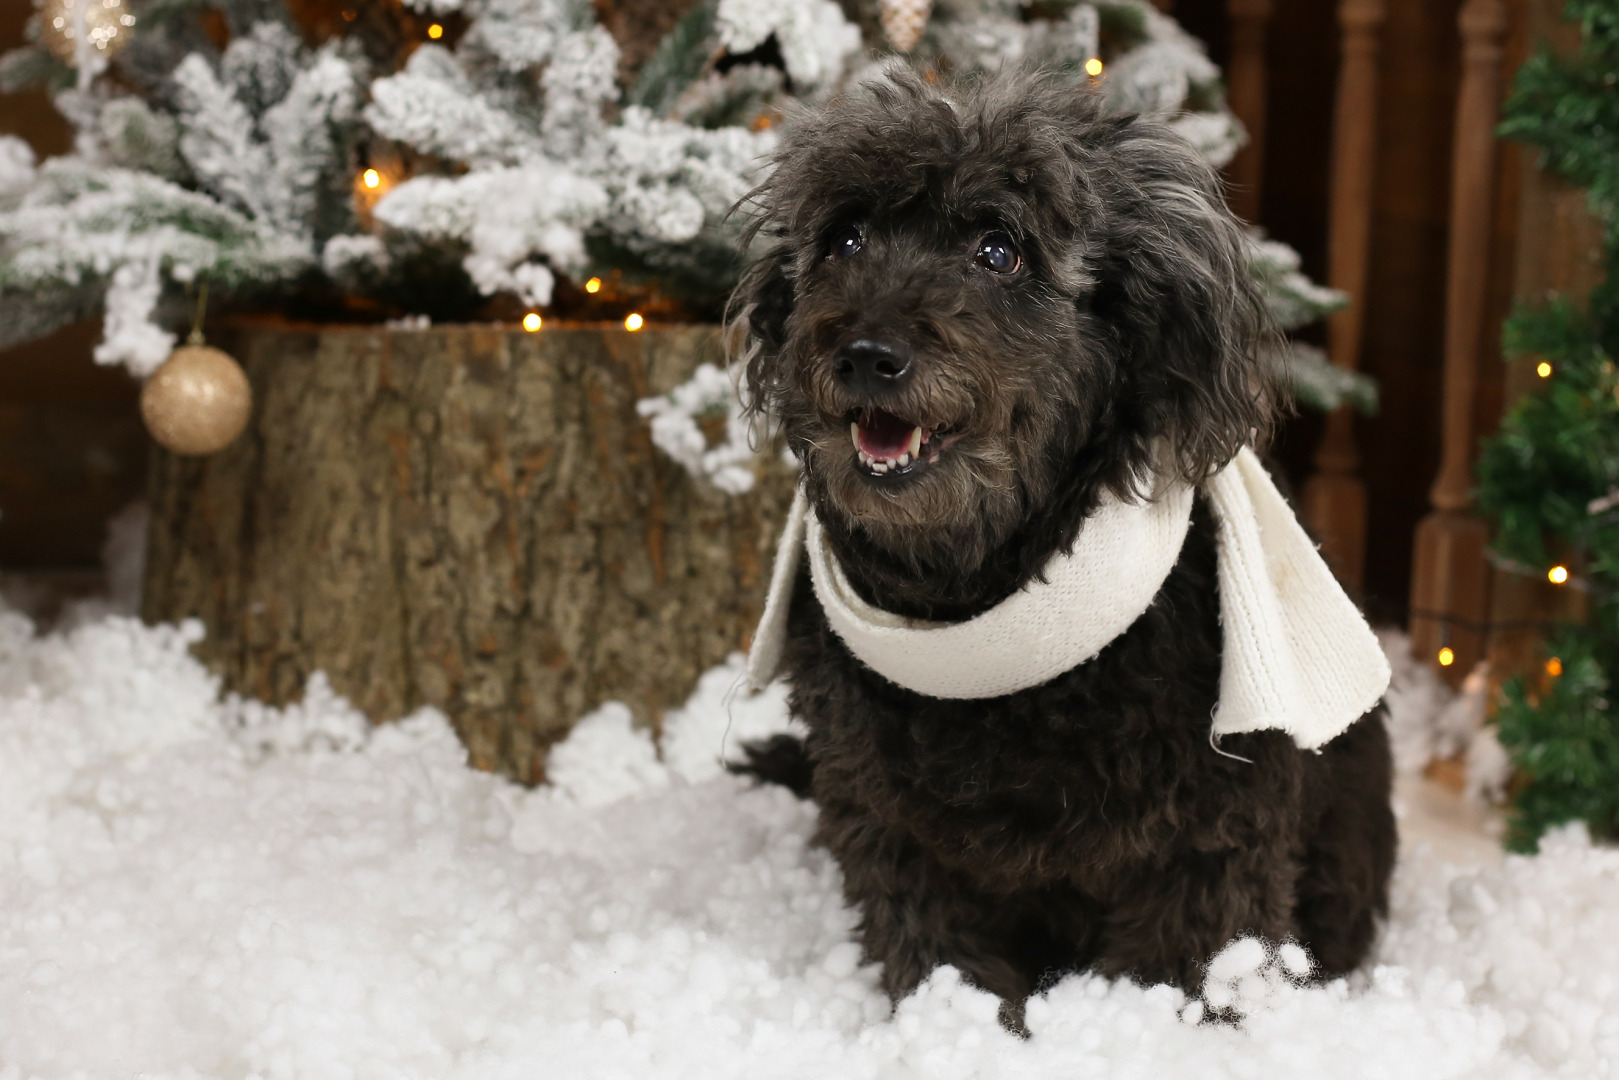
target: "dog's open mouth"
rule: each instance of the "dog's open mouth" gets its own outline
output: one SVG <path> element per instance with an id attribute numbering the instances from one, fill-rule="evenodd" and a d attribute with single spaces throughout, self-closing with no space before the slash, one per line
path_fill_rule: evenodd
<path id="1" fill-rule="evenodd" d="M 962 436 L 946 430 L 916 423 L 879 409 L 867 407 L 850 415 L 850 431 L 859 464 L 871 476 L 894 476 L 907 475 L 938 461 L 942 451 Z"/>

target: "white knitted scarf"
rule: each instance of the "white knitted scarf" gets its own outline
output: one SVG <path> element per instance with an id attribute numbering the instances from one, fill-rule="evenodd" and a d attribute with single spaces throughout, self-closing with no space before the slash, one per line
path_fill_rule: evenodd
<path id="1" fill-rule="evenodd" d="M 834 631 L 861 662 L 900 686 L 931 697 L 962 699 L 993 698 L 1037 686 L 1093 658 L 1147 610 L 1178 558 L 1190 523 L 1195 489 L 1183 483 L 1144 504 L 1108 497 L 1086 521 L 1071 552 L 1053 557 L 1042 576 L 994 607 L 962 623 L 937 623 L 907 618 L 872 607 L 853 591 L 800 489 L 778 548 L 767 601 L 748 660 L 750 683 L 760 689 L 776 675 L 785 638 L 788 607 L 801 558 L 807 553 L 815 593 Z M 1303 748 L 1326 744 L 1376 704 L 1388 686 L 1391 670 L 1374 634 L 1327 567 L 1253 451 L 1245 448 L 1204 485 L 1216 519 L 1223 645 L 1220 695 L 1213 717 L 1212 737 L 1264 729 L 1283 729 Z"/>

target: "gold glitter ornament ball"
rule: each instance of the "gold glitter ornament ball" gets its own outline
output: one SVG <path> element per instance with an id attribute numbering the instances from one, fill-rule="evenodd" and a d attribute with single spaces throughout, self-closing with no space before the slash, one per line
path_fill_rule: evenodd
<path id="1" fill-rule="evenodd" d="M 176 454 L 192 456 L 210 455 L 231 443 L 245 428 L 252 410 L 252 392 L 247 377 L 235 360 L 225 353 L 209 346 L 187 345 L 176 349 L 148 380 L 141 393 L 141 411 L 147 427 L 157 442 Z"/>
<path id="2" fill-rule="evenodd" d="M 909 53 L 916 47 L 927 25 L 933 0 L 879 0 L 879 20 L 885 35 L 893 46 L 900 52 Z"/>
<path id="3" fill-rule="evenodd" d="M 110 59 L 127 45 L 137 20 L 134 14 L 128 10 L 126 0 L 43 0 L 39 7 L 43 43 L 59 61 L 76 67 L 78 63 L 78 39 L 81 26 L 89 46 L 99 55 Z"/>

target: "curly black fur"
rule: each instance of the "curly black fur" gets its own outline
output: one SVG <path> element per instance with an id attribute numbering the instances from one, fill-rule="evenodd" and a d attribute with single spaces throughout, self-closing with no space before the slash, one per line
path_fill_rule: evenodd
<path id="1" fill-rule="evenodd" d="M 1104 115 L 1093 95 L 1038 76 L 1016 75 L 950 94 L 896 70 L 884 81 L 803 121 L 784 139 L 771 180 L 755 194 L 771 244 L 732 300 L 751 347 L 747 375 L 755 405 L 777 419 L 803 465 L 805 486 L 851 584 L 877 606 L 925 618 L 968 618 L 1020 588 L 1073 541 L 1105 491 L 1145 497 L 1169 479 L 1199 481 L 1267 432 L 1274 409 L 1256 355 L 1267 329 L 1237 224 L 1224 207 L 1216 177 L 1176 135 L 1156 124 Z M 810 792 L 820 808 L 819 838 L 841 861 L 847 898 L 861 909 L 861 941 L 896 997 L 946 962 L 1014 1005 L 1062 972 L 1085 969 L 1196 988 L 1208 956 L 1241 931 L 1308 943 L 1325 974 L 1344 972 L 1364 959 L 1385 901 L 1396 841 L 1389 805 L 1390 755 L 1379 709 L 1315 754 L 1273 730 L 1209 742 L 1221 660 L 1214 527 L 1200 497 L 1181 557 L 1147 613 L 1093 660 L 1041 686 L 993 700 L 937 700 L 896 687 L 857 661 L 829 627 L 805 575 L 797 583 L 783 668 L 809 739 L 754 748 L 748 770 Z M 861 469 L 849 441 L 850 417 L 873 407 L 953 437 L 936 462 L 899 477 Z M 899 341 L 915 360 L 905 379 L 875 393 L 839 377 L 835 365 L 856 340 Z M 991 272 L 973 258 L 985 235 L 1005 234 L 1022 255 L 1015 272 Z M 859 254 L 841 258 L 829 245 L 856 230 Z"/>

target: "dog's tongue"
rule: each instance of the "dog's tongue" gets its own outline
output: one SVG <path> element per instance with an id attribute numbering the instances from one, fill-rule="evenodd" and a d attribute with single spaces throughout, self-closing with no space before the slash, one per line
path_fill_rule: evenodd
<path id="1" fill-rule="evenodd" d="M 858 448 L 873 459 L 885 460 L 898 458 L 909 449 L 914 425 L 878 408 L 864 412 L 858 422 Z"/>

